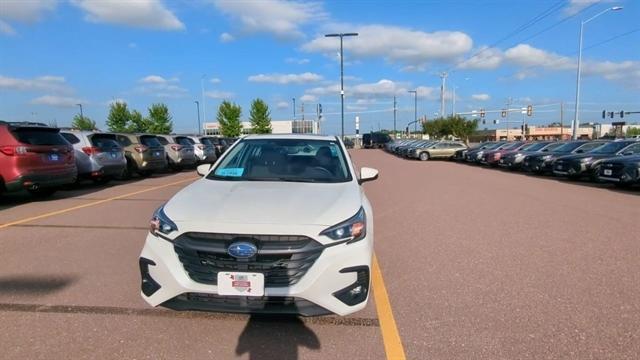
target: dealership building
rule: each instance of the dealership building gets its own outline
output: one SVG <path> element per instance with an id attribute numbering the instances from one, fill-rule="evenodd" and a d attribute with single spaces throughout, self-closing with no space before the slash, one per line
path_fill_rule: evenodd
<path id="1" fill-rule="evenodd" d="M 320 131 L 318 121 L 314 120 L 279 120 L 277 121 L 272 121 L 271 124 L 273 134 L 318 134 Z M 203 124 L 203 130 L 205 135 L 221 135 L 220 128 L 220 124 L 217 122 L 208 122 Z M 251 123 L 246 121 L 241 122 L 243 134 L 251 134 Z"/>

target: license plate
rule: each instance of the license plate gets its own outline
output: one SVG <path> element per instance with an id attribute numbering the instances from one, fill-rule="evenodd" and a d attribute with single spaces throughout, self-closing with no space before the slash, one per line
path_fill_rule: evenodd
<path id="1" fill-rule="evenodd" d="M 608 176 L 612 175 L 612 170 L 610 169 L 604 169 L 604 175 Z"/>
<path id="2" fill-rule="evenodd" d="M 160 152 L 154 152 L 154 156 L 158 157 L 159 155 L 160 157 Z"/>
<path id="3" fill-rule="evenodd" d="M 501 159 L 500 158 L 499 163 L 503 164 L 505 162 L 503 161 L 505 160 Z"/>
<path id="4" fill-rule="evenodd" d="M 557 165 L 556 168 L 558 170 L 562 170 L 563 168 L 563 166 L 561 165 Z"/>
<path id="5" fill-rule="evenodd" d="M 229 296 L 264 296 L 264 274 L 260 273 L 234 272 L 219 272 L 217 276 L 218 295 Z"/>
<path id="6" fill-rule="evenodd" d="M 60 158 L 58 154 L 49 154 L 49 160 L 54 161 L 59 161 Z"/>
<path id="7" fill-rule="evenodd" d="M 113 159 L 117 158 L 118 154 L 119 153 L 113 152 L 110 153 L 111 158 L 113 158 Z"/>

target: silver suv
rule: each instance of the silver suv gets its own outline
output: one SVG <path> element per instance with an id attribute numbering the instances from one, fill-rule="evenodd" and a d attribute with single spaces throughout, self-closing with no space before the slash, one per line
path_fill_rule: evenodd
<path id="1" fill-rule="evenodd" d="M 175 171 L 180 171 L 186 166 L 190 166 L 195 165 L 196 161 L 194 150 L 194 146 L 185 137 L 169 135 L 157 135 L 158 141 L 164 146 L 168 164 L 171 169 Z"/>
<path id="2" fill-rule="evenodd" d="M 126 167 L 126 160 L 124 156 L 124 149 L 117 143 L 115 134 L 97 133 L 89 131 L 73 130 L 61 130 L 60 133 L 74 148 L 76 163 L 78 170 L 78 177 L 91 179 L 95 182 L 107 182 L 114 177 L 120 177 Z"/>
<path id="3" fill-rule="evenodd" d="M 197 163 L 214 163 L 217 159 L 215 148 L 212 144 L 208 143 L 203 143 L 200 136 L 184 135 L 175 136 L 176 141 L 182 139 L 186 139 L 190 144 L 194 146 L 194 151 Z"/>

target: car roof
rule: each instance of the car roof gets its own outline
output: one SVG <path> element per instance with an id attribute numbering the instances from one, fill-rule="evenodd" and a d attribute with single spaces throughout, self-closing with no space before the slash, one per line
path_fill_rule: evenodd
<path id="1" fill-rule="evenodd" d="M 311 140 L 320 140 L 333 141 L 338 140 L 336 136 L 325 135 L 309 134 L 252 134 L 244 137 L 244 139 L 250 140 L 253 139 L 288 139 Z"/>

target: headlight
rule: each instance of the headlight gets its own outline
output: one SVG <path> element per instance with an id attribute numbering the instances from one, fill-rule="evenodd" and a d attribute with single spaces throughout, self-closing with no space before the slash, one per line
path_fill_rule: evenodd
<path id="1" fill-rule="evenodd" d="M 582 163 L 586 163 L 589 162 L 594 158 L 590 157 L 586 157 L 588 158 L 584 158 L 580 159 L 581 164 Z"/>
<path id="2" fill-rule="evenodd" d="M 515 157 L 520 158 L 520 157 L 524 157 L 525 155 L 521 153 L 517 153 L 516 152 Z"/>
<path id="3" fill-rule="evenodd" d="M 540 158 L 543 160 L 548 160 L 552 159 L 552 155 L 544 155 L 544 156 Z"/>
<path id="4" fill-rule="evenodd" d="M 348 240 L 348 243 L 354 242 L 363 239 L 366 235 L 366 215 L 362 206 L 354 216 L 347 220 L 324 230 L 320 234 L 328 237 L 334 240 Z"/>
<path id="5" fill-rule="evenodd" d="M 166 235 L 174 231 L 178 231 L 177 225 L 168 217 L 164 211 L 164 205 L 155 211 L 150 221 L 149 226 L 150 233 L 156 236 L 160 234 Z"/>

